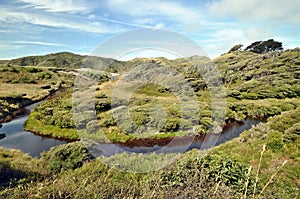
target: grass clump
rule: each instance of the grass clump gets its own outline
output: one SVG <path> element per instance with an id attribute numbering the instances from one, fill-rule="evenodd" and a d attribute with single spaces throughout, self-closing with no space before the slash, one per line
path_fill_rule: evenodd
<path id="1" fill-rule="evenodd" d="M 81 142 L 76 142 L 72 143 L 51 148 L 50 150 L 41 154 L 41 159 L 46 162 L 47 168 L 47 169 L 51 171 L 51 172 L 58 173 L 64 170 L 73 169 L 74 169 L 78 168 L 82 166 L 84 162 L 90 161 L 92 158 L 88 151 Z"/>

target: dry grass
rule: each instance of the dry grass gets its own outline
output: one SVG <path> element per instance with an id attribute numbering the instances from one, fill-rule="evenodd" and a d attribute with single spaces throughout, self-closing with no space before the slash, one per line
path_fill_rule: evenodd
<path id="1" fill-rule="evenodd" d="M 17 84 L 1 83 L 0 86 L 0 97 L 19 96 L 25 94 L 26 94 L 24 97 L 32 99 L 38 99 L 45 96 L 49 95 L 49 91 L 44 89 L 41 89 L 42 84 L 33 84 L 29 85 L 25 84 Z"/>

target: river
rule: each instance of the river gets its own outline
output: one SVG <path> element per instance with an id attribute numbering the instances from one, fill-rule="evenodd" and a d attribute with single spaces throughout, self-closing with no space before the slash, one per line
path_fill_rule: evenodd
<path id="1" fill-rule="evenodd" d="M 244 131 L 261 122 L 261 120 L 251 118 L 247 118 L 244 122 L 240 123 L 235 122 L 225 127 L 220 135 L 209 134 L 194 140 L 177 138 L 172 140 L 168 139 L 164 140 L 148 140 L 151 142 L 137 141 L 138 142 L 133 141 L 125 143 L 119 143 L 115 144 L 111 143 L 102 143 L 97 146 L 90 149 L 93 155 L 97 155 L 109 156 L 124 152 L 131 153 L 147 153 L 151 152 L 162 153 L 171 153 L 182 152 L 193 149 L 193 148 L 204 149 L 219 145 L 240 135 Z M 67 143 L 68 142 L 56 139 L 33 134 L 33 133 L 24 130 L 24 124 L 29 117 L 29 113 L 17 117 L 8 123 L 3 123 L 0 129 L 0 146 L 7 149 L 18 149 L 34 157 L 40 157 L 40 153 L 44 151 L 48 151 L 51 147 Z M 35 104 L 25 107 L 30 112 L 40 103 L 35 103 Z"/>
<path id="2" fill-rule="evenodd" d="M 18 116 L 14 119 L 9 122 L 1 124 L 4 125 L 0 129 L 0 134 L 5 136 L 0 141 L 0 146 L 6 149 L 18 149 L 34 157 L 40 157 L 41 152 L 49 150 L 51 147 L 67 143 L 67 142 L 51 138 L 43 137 L 24 130 L 24 124 L 29 117 L 29 113 Z M 31 112 L 39 103 L 36 103 L 26 107 L 25 108 Z"/>
<path id="3" fill-rule="evenodd" d="M 200 149 L 207 149 L 212 147 L 217 146 L 239 136 L 242 132 L 251 128 L 261 122 L 263 121 L 252 118 L 248 118 L 243 122 L 234 122 L 228 125 L 222 130 L 221 134 L 209 134 L 196 138 L 192 137 L 178 138 L 170 138 L 154 140 L 153 139 L 135 140 L 137 141 L 132 140 L 128 142 L 122 143 L 114 143 L 116 144 L 108 143 L 102 143 L 92 147 L 88 150 L 95 156 L 103 156 L 107 157 L 124 152 L 129 153 L 149 153 L 153 152 L 158 153 L 184 153 L 184 152 L 195 148 Z"/>

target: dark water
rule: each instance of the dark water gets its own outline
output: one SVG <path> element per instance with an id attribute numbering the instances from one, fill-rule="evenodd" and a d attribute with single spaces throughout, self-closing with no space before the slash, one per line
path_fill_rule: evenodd
<path id="1" fill-rule="evenodd" d="M 182 153 L 193 148 L 204 149 L 210 148 L 219 145 L 240 135 L 244 131 L 261 122 L 261 120 L 249 118 L 242 123 L 234 123 L 223 129 L 222 133 L 217 135 L 213 134 L 208 134 L 199 139 L 194 140 L 193 137 L 184 139 L 180 138 L 175 138 L 164 145 L 159 145 L 155 143 L 151 146 L 145 146 L 141 145 L 137 146 L 133 146 L 128 144 L 121 144 L 103 143 L 89 148 L 89 151 L 95 156 L 109 156 L 124 152 L 131 153 L 148 153 L 152 152 L 159 153 Z M 67 143 L 66 141 L 57 140 L 57 139 L 43 137 L 24 130 L 23 126 L 30 114 L 20 116 L 13 120 L 7 123 L 3 123 L 3 125 L 0 129 L 0 146 L 7 149 L 18 149 L 34 157 L 39 157 L 41 152 L 49 150 L 51 147 Z M 31 111 L 39 104 L 37 103 L 26 107 L 27 110 Z"/>
<path id="2" fill-rule="evenodd" d="M 47 138 L 40 136 L 34 134 L 30 132 L 24 130 L 24 123 L 28 118 L 30 114 L 26 114 L 18 117 L 7 123 L 3 123 L 0 129 L 0 134 L 2 138 L 0 141 L 0 147 L 8 149 L 18 149 L 34 157 L 39 157 L 41 152 L 49 150 L 52 147 L 58 145 L 68 143 L 66 142 L 51 138 Z M 31 111 L 39 104 L 35 102 L 35 104 L 25 107 L 27 110 Z M 5 137 L 2 137 L 4 133 Z"/>
<path id="3" fill-rule="evenodd" d="M 117 144 L 102 143 L 98 145 L 89 148 L 89 151 L 95 156 L 109 156 L 124 152 L 129 153 L 149 153 L 153 152 L 158 153 L 181 153 L 195 148 L 200 149 L 205 149 L 220 145 L 221 144 L 234 138 L 239 136 L 242 132 L 249 129 L 253 126 L 263 121 L 251 118 L 247 118 L 244 122 L 240 123 L 234 123 L 230 125 L 223 129 L 222 133 L 217 135 L 215 134 L 208 134 L 199 139 L 194 140 L 194 138 L 189 138 L 181 140 L 175 138 L 165 145 L 161 146 L 155 144 L 152 146 L 144 146 L 132 147 L 126 146 L 126 143 L 121 145 Z"/>

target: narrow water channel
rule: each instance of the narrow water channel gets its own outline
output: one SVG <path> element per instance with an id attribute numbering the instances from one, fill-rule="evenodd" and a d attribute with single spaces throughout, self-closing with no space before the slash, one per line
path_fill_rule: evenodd
<path id="1" fill-rule="evenodd" d="M 115 144 L 111 143 L 101 143 L 97 146 L 89 149 L 92 154 L 98 156 L 102 155 L 105 156 L 111 156 L 116 154 L 125 152 L 130 153 L 148 153 L 152 152 L 161 153 L 180 153 L 194 148 L 203 149 L 209 148 L 226 142 L 227 141 L 239 136 L 242 132 L 261 122 L 261 120 L 251 118 L 247 118 L 243 123 L 233 123 L 225 127 L 220 135 L 209 134 L 199 139 L 193 140 L 185 140 L 177 139 L 171 141 L 171 144 L 168 144 L 170 141 L 161 142 L 161 140 L 150 140 L 150 143 L 141 141 L 136 143 L 135 142 L 119 143 Z M 40 153 L 44 151 L 48 151 L 51 147 L 67 143 L 68 142 L 52 138 L 40 136 L 24 130 L 24 124 L 28 118 L 30 113 L 39 103 L 35 103 L 35 104 L 25 107 L 28 111 L 29 110 L 27 114 L 19 116 L 7 123 L 3 123 L 0 129 L 0 147 L 8 149 L 18 149 L 34 157 L 40 157 Z"/>
<path id="2" fill-rule="evenodd" d="M 261 122 L 261 120 L 251 118 L 247 118 L 244 122 L 237 123 L 237 122 L 232 123 L 226 126 L 220 134 L 208 134 L 202 137 L 194 139 L 190 137 L 181 139 L 182 138 L 169 139 L 151 140 L 133 141 L 122 143 L 102 143 L 98 145 L 89 148 L 89 151 L 96 157 L 100 156 L 104 156 L 106 157 L 125 152 L 128 153 L 149 153 L 153 152 L 158 153 L 184 153 L 184 152 L 195 148 L 200 149 L 205 149 L 217 146 L 239 136 L 242 132 L 251 128 Z"/>
<path id="3" fill-rule="evenodd" d="M 5 123 L 1 124 L 3 125 L 0 129 L 0 135 L 2 135 L 2 139 L 0 139 L 0 147 L 8 149 L 18 149 L 34 157 L 39 157 L 41 152 L 49 150 L 51 147 L 67 143 L 67 142 L 51 138 L 48 138 L 36 135 L 28 131 L 24 131 L 24 124 L 29 117 L 29 113 L 18 116 L 10 122 Z M 24 108 L 31 112 L 39 103 L 36 103 Z"/>

